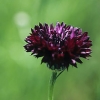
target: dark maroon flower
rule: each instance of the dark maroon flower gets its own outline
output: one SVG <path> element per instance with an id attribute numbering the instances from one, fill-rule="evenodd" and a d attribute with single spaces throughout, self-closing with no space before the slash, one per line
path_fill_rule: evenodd
<path id="1" fill-rule="evenodd" d="M 91 41 L 89 39 L 88 33 L 86 32 L 81 32 L 83 31 L 79 28 L 68 25 L 68 26 L 62 22 L 61 24 L 58 22 L 55 27 L 51 24 L 50 26 L 47 24 L 43 24 L 43 26 L 40 22 L 39 25 L 35 26 L 34 29 L 31 29 L 31 34 L 24 40 L 28 43 L 23 47 L 26 49 L 26 52 L 31 52 L 32 54 L 33 55 L 38 58 L 38 57 L 42 57 L 42 59 L 41 63 L 47 63 L 48 67 L 53 70 L 57 69 L 58 70 L 64 70 L 66 67 L 68 70 L 69 65 L 71 65 L 75 67 L 77 67 L 77 66 L 76 62 L 81 63 L 83 62 L 80 59 L 80 57 L 85 58 L 89 57 L 91 52 L 91 48 L 90 48 L 92 45 Z"/>

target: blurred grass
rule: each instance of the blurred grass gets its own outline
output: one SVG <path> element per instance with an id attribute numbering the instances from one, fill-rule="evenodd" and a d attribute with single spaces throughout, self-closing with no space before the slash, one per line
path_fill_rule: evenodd
<path id="1" fill-rule="evenodd" d="M 34 57 L 30 56 L 30 54 L 25 52 L 23 45 L 25 45 L 24 38 L 29 34 L 30 30 L 30 28 L 34 27 L 34 25 L 40 23 L 38 22 L 45 23 L 52 23 L 56 24 L 57 21 L 61 22 L 64 21 L 68 26 L 69 24 L 74 26 L 81 27 L 84 31 L 88 31 L 90 36 L 93 41 L 93 45 L 92 49 L 93 49 L 92 57 L 88 61 L 84 60 L 82 65 L 78 64 L 78 68 L 76 69 L 70 66 L 69 71 L 65 71 L 58 79 L 55 86 L 55 96 L 55 100 L 100 100 L 100 76 L 100 70 L 99 65 L 100 67 L 100 60 L 99 62 L 100 56 L 99 54 L 100 50 L 100 36 L 99 32 L 100 20 L 100 1 L 96 0 L 83 0 L 85 1 L 77 0 L 43 0 L 29 0 L 23 1 L 19 0 L 15 1 L 11 0 L 0 0 L 0 58 L 1 56 L 0 63 L 0 100 L 47 100 L 48 90 L 48 86 L 49 78 L 51 74 L 51 71 L 47 68 L 45 64 L 41 65 L 40 64 L 40 60 L 42 59 L 35 59 Z"/>

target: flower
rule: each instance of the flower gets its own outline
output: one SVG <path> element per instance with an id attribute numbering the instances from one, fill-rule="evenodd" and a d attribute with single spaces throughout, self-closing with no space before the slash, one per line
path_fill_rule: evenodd
<path id="1" fill-rule="evenodd" d="M 41 63 L 46 63 L 49 68 L 53 70 L 63 70 L 67 68 L 68 70 L 69 65 L 71 65 L 75 67 L 77 67 L 77 61 L 78 63 L 82 63 L 82 61 L 80 59 L 80 57 L 85 58 L 89 57 L 91 53 L 91 48 L 90 48 L 92 45 L 92 41 L 89 40 L 88 32 L 82 32 L 82 29 L 68 25 L 68 26 L 64 23 L 63 22 L 61 23 L 58 22 L 54 28 L 53 24 L 47 25 L 49 24 L 42 24 L 40 23 L 33 28 L 35 29 L 31 29 L 31 32 L 29 36 L 27 36 L 25 40 L 27 43 L 24 47 L 26 50 L 26 52 L 31 52 L 31 54 L 38 58 L 38 57 L 42 57 Z"/>

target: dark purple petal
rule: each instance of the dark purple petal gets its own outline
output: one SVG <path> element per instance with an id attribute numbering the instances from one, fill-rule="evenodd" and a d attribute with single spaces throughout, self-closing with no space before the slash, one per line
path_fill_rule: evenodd
<path id="1" fill-rule="evenodd" d="M 30 34 L 25 40 L 27 43 L 24 47 L 26 51 L 27 52 L 31 52 L 31 54 L 38 58 L 41 57 L 42 57 L 41 63 L 46 63 L 49 68 L 53 70 L 57 69 L 58 70 L 64 70 L 66 68 L 68 71 L 69 65 L 76 67 L 77 67 L 77 62 L 81 64 L 83 62 L 80 59 L 80 57 L 84 58 L 88 59 L 87 58 L 91 56 L 92 55 L 90 55 L 92 51 L 90 47 L 92 46 L 92 40 L 91 42 L 89 35 L 88 37 L 88 32 L 82 32 L 82 29 L 68 25 L 68 26 L 64 23 L 63 22 L 61 23 L 58 22 L 54 27 L 53 24 L 48 25 L 47 23 L 43 24 L 39 23 L 39 25 L 35 25 L 34 29 L 31 29 L 31 33 Z"/>

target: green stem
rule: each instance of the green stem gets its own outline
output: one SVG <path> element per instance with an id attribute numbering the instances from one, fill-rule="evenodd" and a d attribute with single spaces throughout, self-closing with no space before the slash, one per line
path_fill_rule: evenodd
<path id="1" fill-rule="evenodd" d="M 56 80 L 57 76 L 57 72 L 55 71 L 53 71 L 52 74 L 50 81 L 50 85 L 49 90 L 48 100 L 53 100 L 53 94 L 54 84 Z"/>
<path id="2" fill-rule="evenodd" d="M 62 74 L 64 70 L 60 72 L 56 77 L 56 79 Z"/>

